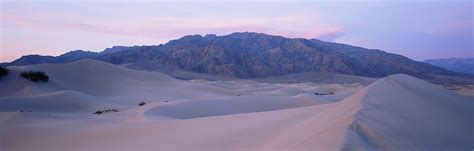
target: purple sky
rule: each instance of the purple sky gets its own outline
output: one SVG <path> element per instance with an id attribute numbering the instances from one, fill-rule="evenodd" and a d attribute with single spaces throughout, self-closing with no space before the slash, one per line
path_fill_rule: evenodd
<path id="1" fill-rule="evenodd" d="M 319 1 L 315 2 L 295 1 L 263 2 L 231 2 L 207 1 L 174 3 L 148 0 L 139 2 L 122 0 L 121 2 L 83 0 L 66 2 L 56 1 L 37 1 L 1 0 L 0 5 L 1 18 L 0 23 L 0 62 L 10 61 L 28 54 L 57 55 L 73 50 L 79 49 L 93 51 L 101 51 L 106 48 L 116 45 L 157 45 L 190 34 L 206 34 L 213 33 L 219 35 L 246 31 L 259 32 L 290 37 L 317 38 L 322 40 L 343 43 L 370 48 L 374 48 L 400 54 L 416 60 L 422 60 L 430 58 L 474 57 L 473 35 L 474 23 L 474 5 L 472 0 L 449 2 L 419 0 L 415 2 L 373 1 Z"/>

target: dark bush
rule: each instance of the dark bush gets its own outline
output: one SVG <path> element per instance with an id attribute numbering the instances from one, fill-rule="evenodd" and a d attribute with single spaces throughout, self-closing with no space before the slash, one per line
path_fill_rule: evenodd
<path id="1" fill-rule="evenodd" d="M 44 72 L 38 71 L 31 71 L 25 72 L 27 71 L 23 72 L 22 71 L 21 75 L 23 78 L 28 79 L 35 82 L 46 82 L 50 79 L 49 78 Z"/>
<path id="2" fill-rule="evenodd" d="M 3 77 L 5 76 L 8 75 L 9 71 L 8 69 L 4 67 L 0 67 L 0 81 L 2 78 Z"/>
<path id="3" fill-rule="evenodd" d="M 334 93 L 335 92 L 323 93 L 317 93 L 316 91 L 315 95 L 333 95 Z"/>
<path id="4" fill-rule="evenodd" d="M 111 112 L 119 112 L 119 110 L 115 109 L 108 109 L 106 110 L 99 110 L 93 113 L 94 114 L 99 114 Z"/>
<path id="5" fill-rule="evenodd" d="M 141 102 L 140 101 L 139 106 L 142 106 L 146 104 L 146 102 Z"/>

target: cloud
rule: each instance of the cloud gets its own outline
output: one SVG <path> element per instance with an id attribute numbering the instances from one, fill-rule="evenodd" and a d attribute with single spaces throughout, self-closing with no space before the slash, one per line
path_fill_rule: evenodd
<path id="1" fill-rule="evenodd" d="M 345 34 L 341 29 L 336 27 L 319 25 L 307 21 L 311 19 L 299 16 L 295 17 L 289 16 L 280 17 L 268 19 L 260 18 L 247 18 L 243 19 L 223 18 L 175 18 L 171 17 L 157 18 L 150 18 L 143 20 L 130 20 L 128 21 L 109 19 L 83 18 L 85 17 L 64 14 L 58 15 L 48 13 L 39 18 L 32 19 L 31 17 L 23 15 L 9 14 L 2 15 L 2 20 L 6 22 L 14 24 L 24 30 L 39 31 L 50 31 L 59 32 L 63 30 L 81 31 L 115 35 L 155 38 L 170 37 L 177 37 L 192 34 L 207 34 L 212 33 L 220 35 L 243 31 L 252 31 L 285 36 L 295 38 L 310 38 L 317 37 L 322 39 L 331 41 Z M 304 24 L 293 24 L 296 22 L 304 22 Z"/>
<path id="2" fill-rule="evenodd" d="M 456 20 L 440 23 L 442 24 L 439 24 L 427 29 L 428 31 L 424 32 L 428 34 L 439 35 L 451 35 L 455 34 L 459 35 L 464 34 L 472 34 L 472 32 L 474 29 L 474 21 L 471 19 L 466 19 L 462 20 Z"/>
<path id="3" fill-rule="evenodd" d="M 345 35 L 344 31 L 341 29 L 338 28 L 334 29 L 330 29 L 322 32 L 316 33 L 315 34 L 314 38 L 325 41 L 333 42 L 337 39 Z"/>

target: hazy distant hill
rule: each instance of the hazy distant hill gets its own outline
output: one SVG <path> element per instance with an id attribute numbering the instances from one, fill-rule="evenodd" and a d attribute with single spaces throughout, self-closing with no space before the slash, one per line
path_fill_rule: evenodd
<path id="1" fill-rule="evenodd" d="M 51 63 L 66 63 L 74 61 L 81 59 L 93 59 L 100 53 L 87 51 L 79 50 L 74 50 L 76 51 L 71 51 L 56 57 L 51 56 L 31 55 L 22 56 L 22 57 L 8 64 L 11 65 L 28 65 L 32 64 Z"/>
<path id="2" fill-rule="evenodd" d="M 19 65 L 49 62 L 56 63 L 68 62 L 82 58 L 96 59 L 115 64 L 128 64 L 134 67 L 148 70 L 171 69 L 176 68 L 194 72 L 230 77 L 243 78 L 258 78 L 310 72 L 327 72 L 372 77 L 382 77 L 393 74 L 402 73 L 434 81 L 440 81 L 454 83 L 458 81 L 470 81 L 463 78 L 473 78 L 469 75 L 450 71 L 425 63 L 415 61 L 400 55 L 389 53 L 375 49 L 369 49 L 342 44 L 320 41 L 315 39 L 287 38 L 280 36 L 274 36 L 261 33 L 243 32 L 223 36 L 209 35 L 204 36 L 198 35 L 192 35 L 173 40 L 163 45 L 153 46 L 115 47 L 106 49 L 106 51 L 98 53 L 75 52 L 81 56 L 70 59 L 64 59 L 64 55 L 57 57 L 48 57 L 41 61 L 37 61 L 38 56 L 33 57 L 35 61 L 24 61 L 33 56 L 23 57 L 11 63 L 13 65 Z"/>
<path id="3" fill-rule="evenodd" d="M 447 69 L 453 71 L 461 72 L 465 73 L 474 74 L 474 58 L 452 58 L 448 59 L 429 59 L 424 61 L 424 62 Z"/>
<path id="4" fill-rule="evenodd" d="M 113 46 L 115 47 L 105 49 L 105 50 L 99 53 L 95 52 L 80 50 L 76 50 L 68 52 L 59 56 L 51 56 L 31 55 L 27 55 L 20 57 L 22 58 L 17 59 L 10 63 L 6 64 L 7 65 L 28 65 L 32 64 L 51 63 L 66 63 L 76 61 L 82 59 L 94 59 L 99 56 L 101 55 L 105 55 L 125 50 L 132 47 L 118 46 Z"/>

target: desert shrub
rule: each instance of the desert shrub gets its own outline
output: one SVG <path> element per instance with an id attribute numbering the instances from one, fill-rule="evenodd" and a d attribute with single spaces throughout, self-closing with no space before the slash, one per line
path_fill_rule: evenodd
<path id="1" fill-rule="evenodd" d="M 30 71 L 26 72 L 27 71 L 23 72 L 22 71 L 21 75 L 23 78 L 36 82 L 46 82 L 50 79 L 49 78 L 44 72 L 38 71 Z"/>
<path id="2" fill-rule="evenodd" d="M 146 104 L 146 102 L 141 101 L 143 102 L 141 102 L 137 105 L 142 106 Z"/>
<path id="3" fill-rule="evenodd" d="M 335 92 L 323 93 L 317 93 L 317 92 L 313 94 L 318 95 L 333 95 L 334 93 Z"/>
<path id="4" fill-rule="evenodd" d="M 8 75 L 9 71 L 8 69 L 4 67 L 0 67 L 0 81 L 2 78 L 3 77 L 5 76 Z"/>
<path id="5" fill-rule="evenodd" d="M 111 112 L 119 112 L 119 110 L 115 109 L 108 109 L 106 110 L 99 110 L 93 113 L 94 114 L 99 114 Z"/>

